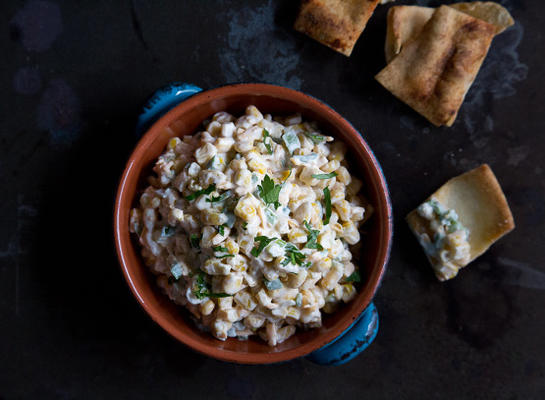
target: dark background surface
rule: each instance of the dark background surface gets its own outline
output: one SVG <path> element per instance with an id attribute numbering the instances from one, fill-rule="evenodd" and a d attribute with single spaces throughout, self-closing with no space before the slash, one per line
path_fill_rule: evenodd
<path id="1" fill-rule="evenodd" d="M 1 70 L 0 135 L 0 398 L 109 398 L 314 399 L 329 398 L 418 399 L 545 399 L 545 236 L 543 232 L 545 216 L 545 122 L 543 1 L 502 0 L 518 23 L 495 40 L 453 128 L 435 128 L 380 87 L 372 78 L 384 65 L 383 48 L 387 5 L 378 8 L 349 59 L 291 30 L 298 3 L 292 0 L 264 1 L 3 1 L 0 6 L 2 66 Z M 267 82 L 298 88 L 329 103 L 361 131 L 381 162 L 389 183 L 396 217 L 394 247 L 386 276 L 376 298 L 381 324 L 377 340 L 357 359 L 341 367 L 319 367 L 305 360 L 260 367 L 231 365 L 197 355 L 165 334 L 140 308 L 123 281 L 114 252 L 111 227 L 114 193 L 126 159 L 135 144 L 134 123 L 144 100 L 156 89 L 172 81 L 192 82 L 204 88 L 240 81 Z M 489 163 L 503 186 L 518 227 L 448 283 L 438 283 L 402 217 L 448 179 L 484 162 Z"/>

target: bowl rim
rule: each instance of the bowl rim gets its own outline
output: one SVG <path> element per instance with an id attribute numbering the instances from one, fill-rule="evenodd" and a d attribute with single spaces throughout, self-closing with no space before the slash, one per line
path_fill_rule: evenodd
<path id="1" fill-rule="evenodd" d="M 170 335 L 185 345 L 200 353 L 219 360 L 244 364 L 268 364 L 290 360 L 307 355 L 334 341 L 343 334 L 370 304 L 383 278 L 389 258 L 392 245 L 393 227 L 393 211 L 387 183 L 382 169 L 372 150 L 357 129 L 329 105 L 312 96 L 297 90 L 277 85 L 261 83 L 237 83 L 220 86 L 197 93 L 182 101 L 159 118 L 143 133 L 131 153 L 120 178 L 115 200 L 113 220 L 114 238 L 117 256 L 123 275 L 133 295 L 144 310 L 154 321 Z M 371 288 L 360 301 L 356 311 L 337 322 L 337 327 L 307 342 L 284 351 L 267 353 L 245 353 L 208 346 L 195 339 L 186 336 L 168 322 L 162 314 L 151 309 L 141 296 L 138 288 L 132 280 L 129 264 L 125 254 L 125 248 L 131 240 L 128 227 L 120 224 L 122 204 L 126 200 L 125 189 L 135 165 L 139 159 L 138 154 L 143 153 L 149 137 L 156 131 L 168 126 L 182 115 L 184 110 L 201 103 L 201 101 L 208 102 L 225 92 L 233 89 L 241 90 L 241 94 L 259 93 L 273 96 L 275 91 L 284 92 L 287 98 L 312 110 L 320 110 L 325 120 L 335 120 L 346 134 L 354 137 L 361 147 L 352 149 L 357 152 L 364 150 L 364 157 L 369 161 L 374 179 L 378 178 L 379 196 L 386 212 L 382 235 L 387 241 L 379 250 L 377 257 L 377 274 L 372 274 Z"/>

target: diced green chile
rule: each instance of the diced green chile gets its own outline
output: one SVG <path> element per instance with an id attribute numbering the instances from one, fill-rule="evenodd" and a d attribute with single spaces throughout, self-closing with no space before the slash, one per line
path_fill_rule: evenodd
<path id="1" fill-rule="evenodd" d="M 173 277 L 177 280 L 182 276 L 183 271 L 180 263 L 177 263 L 171 267 L 170 271 Z"/>
<path id="2" fill-rule="evenodd" d="M 282 137 L 282 138 L 286 146 L 286 147 L 291 154 L 297 149 L 299 149 L 301 146 L 299 139 L 297 135 L 293 130 L 289 129 L 288 128 Z"/>
<path id="3" fill-rule="evenodd" d="M 268 290 L 274 290 L 282 288 L 283 286 L 279 279 L 277 279 L 270 281 L 264 278 L 263 280 L 264 284 Z"/>

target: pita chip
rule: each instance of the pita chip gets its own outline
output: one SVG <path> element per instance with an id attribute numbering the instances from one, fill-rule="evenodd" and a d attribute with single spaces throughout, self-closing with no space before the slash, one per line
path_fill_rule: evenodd
<path id="1" fill-rule="evenodd" d="M 449 5 L 449 6 L 474 17 L 481 19 L 495 26 L 496 28 L 496 34 L 498 34 L 514 24 L 514 20 L 506 8 L 495 2 L 472 2 L 456 3 Z"/>
<path id="2" fill-rule="evenodd" d="M 389 9 L 387 16 L 387 29 L 385 45 L 385 57 L 388 64 L 396 55 L 400 53 L 402 46 L 412 38 L 416 38 L 433 14 L 435 10 L 434 8 L 415 6 L 394 6 Z"/>
<path id="3" fill-rule="evenodd" d="M 451 126 L 456 118 L 458 111 L 469 88 L 474 80 L 487 53 L 495 32 L 495 27 L 487 22 L 470 16 L 447 6 L 441 6 L 435 11 L 418 36 L 406 44 L 400 53 L 381 71 L 376 76 L 377 81 L 397 97 L 425 117 L 436 126 L 446 125 Z"/>
<path id="4" fill-rule="evenodd" d="M 434 8 L 415 6 L 394 6 L 389 9 L 387 20 L 387 30 L 385 46 L 385 52 L 387 64 L 395 55 L 399 54 L 403 45 L 410 40 L 415 38 L 421 31 L 433 14 Z M 489 23 L 496 27 L 496 34 L 498 34 L 514 24 L 514 21 L 507 9 L 495 2 L 470 2 L 451 4 L 448 6 Z"/>
<path id="5" fill-rule="evenodd" d="M 451 179 L 429 197 L 423 205 L 409 213 L 406 219 L 411 229 L 420 241 L 439 280 L 446 280 L 456 276 L 458 270 L 474 260 L 485 252 L 494 243 L 507 233 L 514 229 L 515 225 L 508 203 L 496 178 L 489 166 L 485 164 L 477 168 Z M 433 231 L 431 220 L 425 217 L 426 212 L 424 204 L 431 204 L 437 202 L 448 225 L 461 230 L 447 229 L 452 234 L 442 239 Z M 458 236 L 462 235 L 463 231 L 467 231 L 466 243 L 469 245 L 465 257 L 461 257 L 457 260 L 448 257 L 462 252 L 464 244 Z M 448 252 L 441 255 L 441 251 L 437 251 L 444 242 Z M 459 225 L 450 225 L 455 214 Z M 429 242 L 429 238 L 434 238 L 433 242 Z"/>
<path id="6" fill-rule="evenodd" d="M 380 0 L 302 0 L 299 14 L 294 25 L 295 29 L 307 35 L 321 43 L 349 57 L 355 44 L 365 27 L 374 10 Z"/>

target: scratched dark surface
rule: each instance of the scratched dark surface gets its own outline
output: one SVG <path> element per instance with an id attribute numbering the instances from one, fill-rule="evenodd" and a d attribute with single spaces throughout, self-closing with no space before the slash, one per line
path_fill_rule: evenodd
<path id="1" fill-rule="evenodd" d="M 496 39 L 453 128 L 435 128 L 380 87 L 372 77 L 384 66 L 383 47 L 387 6 L 379 7 L 349 59 L 291 30 L 298 1 L 262 1 L 25 1 L 3 0 L 0 5 L 2 65 L 0 115 L 0 399 L 152 398 L 277 399 L 367 398 L 372 399 L 545 399 L 545 161 L 545 121 L 543 1 L 503 0 L 518 23 Z M 169 337 L 142 311 L 124 283 L 114 253 L 111 228 L 114 193 L 122 168 L 136 140 L 132 130 L 143 101 L 156 89 L 172 81 L 187 81 L 206 88 L 238 81 L 272 82 L 300 89 L 326 101 L 360 129 L 381 162 L 389 183 L 396 216 L 395 240 L 389 268 L 376 299 L 381 323 L 377 340 L 357 359 L 341 367 L 319 367 L 305 360 L 260 367 L 231 365 L 197 355 Z M 437 282 L 402 217 L 449 178 L 487 161 L 501 181 L 518 227 L 449 283 Z"/>

